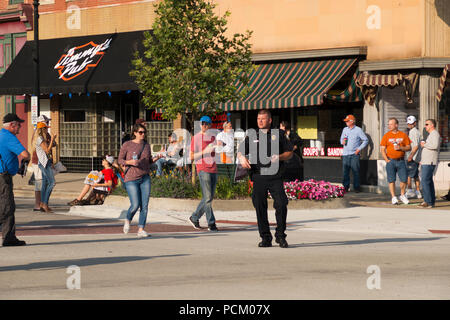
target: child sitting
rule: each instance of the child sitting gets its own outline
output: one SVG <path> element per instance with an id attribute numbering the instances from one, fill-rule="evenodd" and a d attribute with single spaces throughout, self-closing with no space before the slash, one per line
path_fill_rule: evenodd
<path id="1" fill-rule="evenodd" d="M 106 155 L 102 159 L 102 165 L 104 168 L 100 173 L 96 171 L 92 171 L 85 179 L 85 185 L 80 194 L 77 198 L 67 204 L 71 206 L 77 205 L 94 204 L 103 204 L 104 198 L 114 189 L 118 182 L 118 178 L 116 174 L 117 173 L 122 176 L 123 175 L 122 171 L 120 167 L 114 160 L 113 156 Z M 84 196 L 91 190 L 92 187 L 92 192 L 85 201 L 83 200 Z"/>

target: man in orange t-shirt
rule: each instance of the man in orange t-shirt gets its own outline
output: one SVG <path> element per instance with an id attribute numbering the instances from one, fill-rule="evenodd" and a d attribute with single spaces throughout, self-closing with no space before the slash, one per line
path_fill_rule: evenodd
<path id="1" fill-rule="evenodd" d="M 381 153 L 386 163 L 387 180 L 389 184 L 389 188 L 392 198 L 392 204 L 398 204 L 398 200 L 395 194 L 395 187 L 396 175 L 398 174 L 400 182 L 400 186 L 401 192 L 400 199 L 404 204 L 408 204 L 409 202 L 405 194 L 407 179 L 407 172 L 406 165 L 404 160 L 405 152 L 411 150 L 411 142 L 407 134 L 398 130 L 398 120 L 395 118 L 390 118 L 388 124 L 389 131 L 383 137 L 380 144 L 381 148 Z"/>

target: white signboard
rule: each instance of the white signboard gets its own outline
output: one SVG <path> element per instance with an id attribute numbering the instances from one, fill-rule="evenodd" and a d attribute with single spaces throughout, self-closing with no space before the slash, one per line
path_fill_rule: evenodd
<path id="1" fill-rule="evenodd" d="M 38 97 L 36 96 L 32 96 L 31 99 L 31 120 L 33 125 L 35 125 L 37 124 L 38 114 Z"/>

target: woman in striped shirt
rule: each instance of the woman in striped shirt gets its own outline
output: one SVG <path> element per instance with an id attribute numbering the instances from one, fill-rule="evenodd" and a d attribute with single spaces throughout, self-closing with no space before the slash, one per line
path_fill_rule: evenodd
<path id="1" fill-rule="evenodd" d="M 48 213 L 53 211 L 49 208 L 48 204 L 50 196 L 55 184 L 55 180 L 52 168 L 53 166 L 51 157 L 52 147 L 54 145 L 56 138 L 56 134 L 52 135 L 49 143 L 47 137 L 49 128 L 45 122 L 38 122 L 32 145 L 35 149 L 38 159 L 38 165 L 42 173 L 41 201 L 40 208 L 44 211 Z"/>

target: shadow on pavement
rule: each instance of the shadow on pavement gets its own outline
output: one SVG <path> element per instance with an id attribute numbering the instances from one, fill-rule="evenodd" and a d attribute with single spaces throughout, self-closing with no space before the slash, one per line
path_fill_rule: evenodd
<path id="1" fill-rule="evenodd" d="M 30 243 L 28 240 L 26 247 L 43 246 L 68 245 L 73 244 L 78 244 L 105 243 L 109 242 L 140 241 L 152 241 L 152 239 L 161 239 L 165 238 L 182 239 L 188 239 L 201 237 L 205 236 L 213 236 L 220 235 L 220 233 L 210 234 L 212 233 L 187 234 L 183 234 L 177 233 L 179 234 L 151 234 L 151 237 L 143 239 L 140 239 L 132 235 L 132 239 L 131 237 L 124 236 L 124 238 L 106 239 L 84 240 L 62 241 L 58 242 L 36 243 Z"/>
<path id="2" fill-rule="evenodd" d="M 112 257 L 107 257 L 91 258 L 70 260 L 66 260 L 52 261 L 31 263 L 23 265 L 0 267 L 0 272 L 10 271 L 27 270 L 35 270 L 39 269 L 44 270 L 49 270 L 62 268 L 66 268 L 72 265 L 75 265 L 81 267 L 97 265 L 104 265 L 122 263 L 147 260 L 158 258 L 177 257 L 186 256 L 189 254 L 177 254 L 173 255 L 169 255 L 151 256 L 146 257 L 134 256 Z"/>
<path id="3" fill-rule="evenodd" d="M 16 225 L 17 228 L 23 227 L 44 226 L 59 226 L 59 227 L 76 225 L 91 224 L 107 223 L 108 224 L 117 224 L 118 222 L 117 220 L 107 219 L 100 219 L 91 218 L 87 219 L 83 219 L 65 220 L 43 220 L 18 223 Z"/>
<path id="4" fill-rule="evenodd" d="M 358 219 L 362 217 L 357 216 L 353 216 L 351 217 L 341 217 L 321 219 L 308 220 L 298 221 L 289 221 L 287 224 L 288 228 L 290 226 L 302 226 L 307 223 L 322 222 L 338 222 L 342 220 L 354 219 Z"/>
<path id="5" fill-rule="evenodd" d="M 343 241 L 325 242 L 319 243 L 301 244 L 297 244 L 289 245 L 290 248 L 317 247 L 328 246 L 338 246 L 363 245 L 377 243 L 385 243 L 406 242 L 431 241 L 443 239 L 446 237 L 434 237 L 432 238 L 393 238 L 371 239 L 356 240 L 348 241 Z"/>

